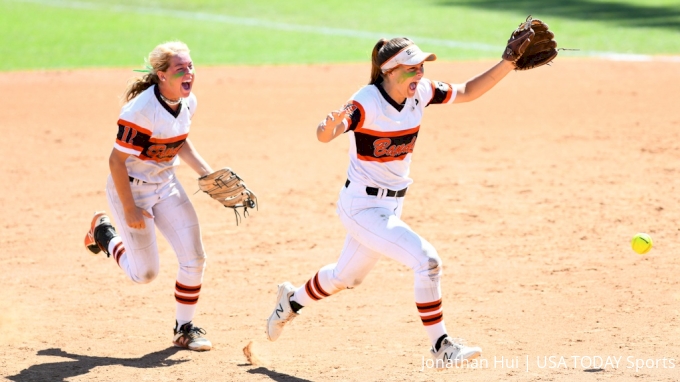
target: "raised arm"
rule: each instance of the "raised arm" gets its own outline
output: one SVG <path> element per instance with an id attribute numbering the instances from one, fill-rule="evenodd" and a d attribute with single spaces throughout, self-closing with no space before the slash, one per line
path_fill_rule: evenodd
<path id="1" fill-rule="evenodd" d="M 515 69 L 515 63 L 505 60 L 503 60 L 484 72 L 470 79 L 465 83 L 456 85 L 452 85 L 457 92 L 454 103 L 470 102 L 480 97 L 502 80 L 510 72 Z"/>
<path id="2" fill-rule="evenodd" d="M 517 68 L 516 62 L 520 59 L 527 49 L 536 33 L 530 27 L 532 22 L 530 16 L 526 22 L 521 24 L 512 34 L 502 55 L 502 61 L 498 63 L 488 70 L 460 85 L 454 86 L 457 93 L 454 103 L 459 103 L 472 101 L 480 97 L 492 88 L 510 72 Z"/>

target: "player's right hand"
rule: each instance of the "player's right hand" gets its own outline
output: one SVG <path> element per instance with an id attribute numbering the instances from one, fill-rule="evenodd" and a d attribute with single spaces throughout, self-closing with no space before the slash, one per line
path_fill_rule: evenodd
<path id="1" fill-rule="evenodd" d="M 347 115 L 347 111 L 346 109 L 343 109 L 339 110 L 333 111 L 326 116 L 325 124 L 328 129 L 328 127 L 335 128 L 341 123 L 346 116 Z"/>
<path id="2" fill-rule="evenodd" d="M 327 115 L 325 119 L 317 126 L 317 138 L 322 142 L 328 142 L 332 140 L 339 135 L 344 131 L 344 126 L 342 123 L 347 114 L 347 109 L 341 109 L 339 110 L 333 111 Z"/>
<path id="3" fill-rule="evenodd" d="M 155 218 L 149 212 L 139 207 L 135 206 L 135 208 L 129 211 L 125 211 L 125 219 L 128 226 L 132 228 L 139 229 L 144 229 L 146 225 L 145 226 L 145 221 L 144 217 L 151 219 Z"/>

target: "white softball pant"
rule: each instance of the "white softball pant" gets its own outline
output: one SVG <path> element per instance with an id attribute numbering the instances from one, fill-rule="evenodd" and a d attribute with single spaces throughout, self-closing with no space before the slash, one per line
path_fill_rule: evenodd
<path id="1" fill-rule="evenodd" d="M 348 233 L 340 256 L 332 271 L 332 281 L 336 289 L 353 287 L 359 285 L 383 254 L 411 268 L 414 272 L 415 301 L 436 301 L 441 299 L 440 278 L 442 273 L 441 260 L 433 246 L 418 234 L 401 219 L 404 198 L 366 195 L 366 186 L 353 182 L 341 190 L 337 207 L 337 212 Z"/>
<path id="2" fill-rule="evenodd" d="M 143 182 L 135 180 L 131 182 L 132 195 L 137 206 L 149 212 L 155 218 L 151 219 L 145 217 L 145 229 L 130 228 L 125 222 L 124 210 L 111 176 L 109 176 L 106 189 L 109 205 L 116 223 L 117 230 L 122 239 L 127 257 L 126 264 L 120 263 L 121 267 L 132 281 L 139 283 L 148 283 L 158 275 L 160 266 L 156 234 L 156 226 L 167 240 L 175 252 L 179 262 L 177 281 L 184 285 L 202 285 L 206 256 L 201 238 L 201 234 L 197 215 L 192 204 L 182 186 L 175 178 L 160 184 Z"/>

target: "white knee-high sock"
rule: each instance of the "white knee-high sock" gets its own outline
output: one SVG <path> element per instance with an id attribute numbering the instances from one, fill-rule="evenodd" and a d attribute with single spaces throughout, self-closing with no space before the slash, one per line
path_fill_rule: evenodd
<path id="1" fill-rule="evenodd" d="M 439 277 L 430 278 L 430 277 L 425 278 L 416 276 L 415 280 L 415 300 L 417 309 L 430 341 L 434 349 L 438 339 L 443 335 L 447 333 L 443 317 L 442 297 Z"/>
<path id="2" fill-rule="evenodd" d="M 126 274 L 131 280 L 135 280 L 131 273 L 126 252 L 125 247 L 120 236 L 115 236 L 109 243 L 108 247 L 108 251 L 114 259 L 118 265 Z"/>
<path id="3" fill-rule="evenodd" d="M 176 310 L 176 318 L 179 327 L 187 322 L 192 321 L 196 313 L 205 267 L 205 256 L 186 263 L 180 264 L 180 268 L 178 271 L 175 288 Z"/>
<path id="4" fill-rule="evenodd" d="M 182 284 L 178 281 L 176 281 L 175 289 L 176 309 L 176 320 L 179 327 L 188 322 L 192 321 L 195 315 L 201 288 L 201 284 L 193 286 L 190 286 Z"/>
<path id="5" fill-rule="evenodd" d="M 330 296 L 342 290 L 342 286 L 336 285 L 333 281 L 333 274 L 336 264 L 330 264 L 323 267 L 316 273 L 314 277 L 310 278 L 306 283 L 299 287 L 291 297 L 291 301 L 294 301 L 303 306 L 307 306 L 314 302 Z"/>

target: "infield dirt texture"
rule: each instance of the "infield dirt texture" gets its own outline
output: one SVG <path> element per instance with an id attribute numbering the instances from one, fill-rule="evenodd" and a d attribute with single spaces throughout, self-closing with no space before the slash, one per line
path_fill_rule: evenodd
<path id="1" fill-rule="evenodd" d="M 427 338 L 414 306 L 411 270 L 385 257 L 358 289 L 343 292 L 304 310 L 275 343 L 267 342 L 264 329 L 275 300 L 277 283 L 287 280 L 299 285 L 340 254 L 345 232 L 335 214 L 336 196 L 345 179 L 348 141 L 343 137 L 325 145 L 316 141 L 315 127 L 328 111 L 338 107 L 369 78 L 369 64 L 321 66 L 199 67 L 194 91 L 200 101 L 191 132 L 192 141 L 213 167 L 232 166 L 257 194 L 261 207 L 237 227 L 233 214 L 199 193 L 191 196 L 201 221 L 208 262 L 196 320 L 216 347 L 211 352 L 195 353 L 172 348 L 176 259 L 165 241 L 161 239 L 161 275 L 149 285 L 134 285 L 110 258 L 89 255 L 81 245 L 93 211 L 107 208 L 104 190 L 122 91 L 134 73 L 129 69 L 0 73 L 0 86 L 3 90 L 1 223 L 0 376 L 12 381 L 664 381 L 680 379 L 680 118 L 678 111 L 680 63 L 655 61 L 634 63 L 559 57 L 552 66 L 528 72 L 513 72 L 486 96 L 470 104 L 428 107 L 413 156 L 412 176 L 415 180 L 406 197 L 404 219 L 437 247 L 444 264 L 444 313 L 449 333 L 483 349 L 481 362 L 439 373 L 422 366 L 428 358 Z M 427 64 L 427 78 L 459 83 L 491 66 L 496 61 Z M 636 232 L 649 232 L 656 246 L 644 257 L 633 252 L 629 241 Z M 198 190 L 191 170 L 182 165 L 177 173 L 188 192 Z M 241 351 L 251 340 L 261 364 L 250 365 Z"/>

